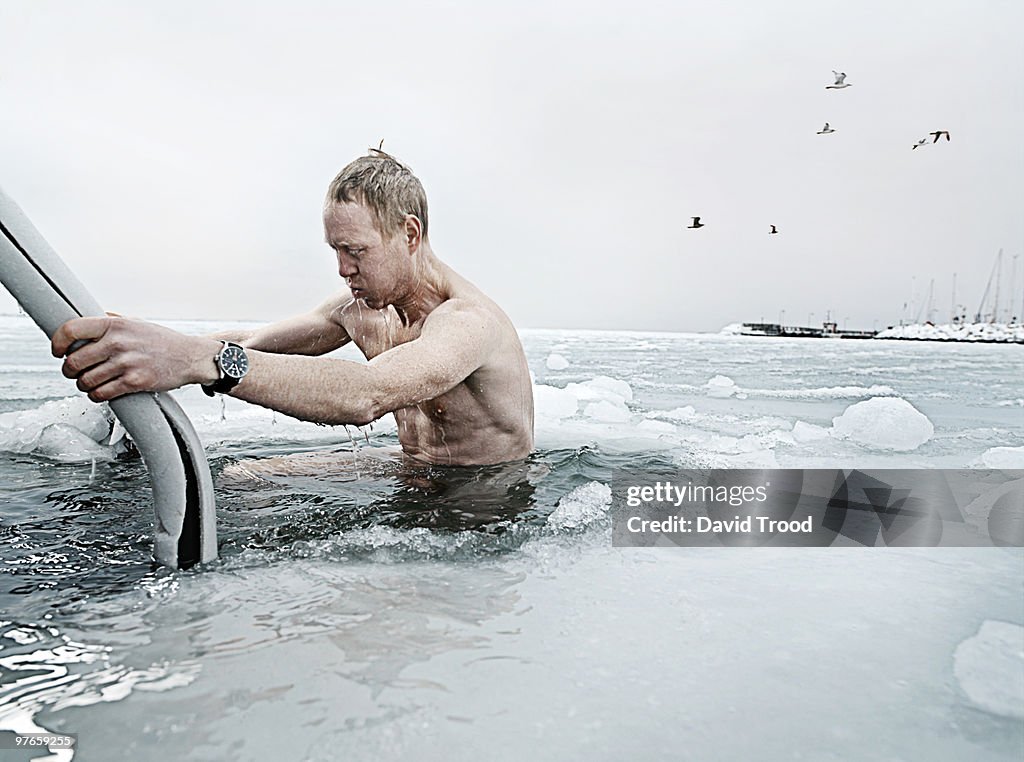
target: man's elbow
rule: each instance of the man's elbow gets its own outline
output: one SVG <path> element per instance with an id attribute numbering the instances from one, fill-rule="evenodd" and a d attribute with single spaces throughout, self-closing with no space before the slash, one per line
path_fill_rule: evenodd
<path id="1" fill-rule="evenodd" d="M 353 403 L 350 409 L 350 413 L 356 420 L 348 421 L 355 425 L 367 425 L 383 417 L 388 414 L 409 406 L 414 403 L 404 400 L 389 390 L 380 390 L 376 393 L 371 394 L 362 400 Z"/>
<path id="2" fill-rule="evenodd" d="M 303 412 L 293 413 L 298 418 L 322 425 L 335 426 L 344 425 L 364 426 L 373 422 L 389 411 L 381 411 L 373 401 L 369 399 L 362 400 L 348 399 L 344 403 L 334 405 L 322 402 Z"/>
<path id="3" fill-rule="evenodd" d="M 365 426 L 375 421 L 383 416 L 390 411 L 380 401 L 373 397 L 369 397 L 355 402 L 350 411 L 346 423 L 358 426 Z"/>

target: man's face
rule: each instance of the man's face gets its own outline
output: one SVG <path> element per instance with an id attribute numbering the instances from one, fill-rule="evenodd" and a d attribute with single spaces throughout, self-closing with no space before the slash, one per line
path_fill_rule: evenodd
<path id="1" fill-rule="evenodd" d="M 400 235 L 385 238 L 376 227 L 374 214 L 361 203 L 331 203 L 324 210 L 325 240 L 336 253 L 339 274 L 345 279 L 355 298 L 362 299 L 371 309 L 380 309 L 399 300 L 410 284 L 409 271 L 411 259 Z"/>

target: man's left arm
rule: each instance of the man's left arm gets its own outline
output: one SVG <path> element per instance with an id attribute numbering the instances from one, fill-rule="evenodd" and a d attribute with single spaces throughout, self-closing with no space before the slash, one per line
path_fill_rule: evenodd
<path id="1" fill-rule="evenodd" d="M 455 387 L 488 361 L 497 343 L 498 331 L 492 316 L 477 307 L 460 307 L 449 302 L 435 310 L 425 321 L 420 337 L 384 352 L 365 364 L 332 358 L 317 358 L 250 352 L 250 372 L 230 394 L 235 397 L 276 410 L 296 418 L 323 423 L 364 425 L 390 412 L 435 398 Z"/>

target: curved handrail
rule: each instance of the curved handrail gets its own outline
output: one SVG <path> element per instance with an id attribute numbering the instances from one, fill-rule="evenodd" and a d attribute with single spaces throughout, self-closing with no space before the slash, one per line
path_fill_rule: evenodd
<path id="1" fill-rule="evenodd" d="M 188 417 L 169 393 L 137 393 L 111 400 L 110 407 L 135 442 L 148 469 L 153 488 L 155 517 L 154 538 L 154 557 L 157 562 L 172 567 L 182 568 L 217 558 L 215 502 L 210 468 L 201 443 Z M 13 201 L 0 188 L 0 280 L 26 312 L 49 337 L 66 321 L 79 316 L 103 316 L 104 311 Z"/>

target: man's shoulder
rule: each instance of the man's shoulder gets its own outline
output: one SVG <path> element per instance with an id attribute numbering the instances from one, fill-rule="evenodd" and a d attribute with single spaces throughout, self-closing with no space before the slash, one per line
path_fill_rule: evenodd
<path id="1" fill-rule="evenodd" d="M 499 322 L 495 313 L 489 304 L 478 300 L 459 297 L 453 297 L 444 301 L 428 314 L 424 322 L 424 326 L 440 324 L 469 326 L 474 325 L 483 326 L 490 330 L 497 330 Z"/>
<path id="2" fill-rule="evenodd" d="M 494 351 L 507 342 L 506 321 L 485 303 L 481 303 L 472 299 L 450 298 L 434 309 L 424 322 L 421 336 L 440 343 L 452 349 L 458 348 L 463 351 L 470 352 L 482 359 L 490 357 Z"/>

